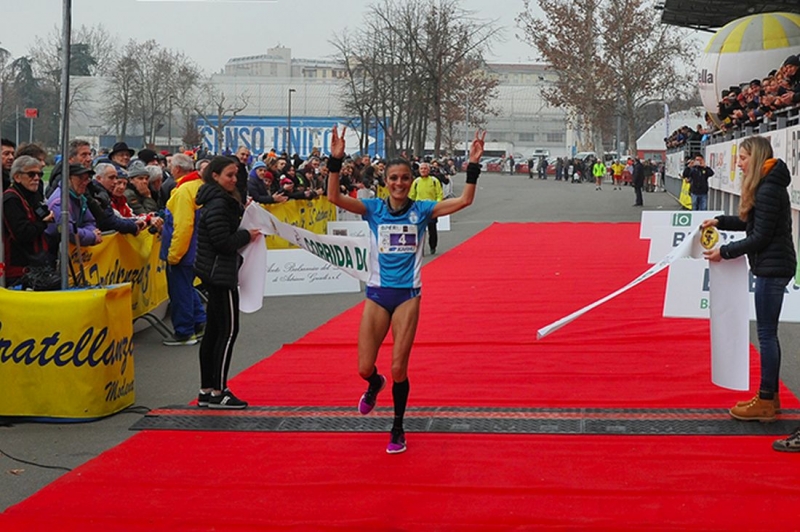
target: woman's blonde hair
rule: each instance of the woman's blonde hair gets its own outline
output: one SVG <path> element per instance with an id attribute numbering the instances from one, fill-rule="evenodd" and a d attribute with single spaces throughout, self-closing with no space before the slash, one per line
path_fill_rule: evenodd
<path id="1" fill-rule="evenodd" d="M 750 159 L 748 167 L 743 177 L 739 215 L 740 219 L 746 221 L 748 215 L 755 203 L 755 193 L 758 186 L 766 175 L 764 171 L 764 165 L 767 160 L 773 158 L 773 152 L 771 144 L 767 138 L 758 136 L 753 136 L 745 139 L 739 146 L 740 151 L 745 151 L 750 155 Z"/>

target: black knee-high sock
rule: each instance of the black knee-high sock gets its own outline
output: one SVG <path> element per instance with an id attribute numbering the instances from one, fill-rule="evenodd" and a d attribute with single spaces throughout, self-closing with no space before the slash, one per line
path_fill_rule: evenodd
<path id="1" fill-rule="evenodd" d="M 408 378 L 404 382 L 393 382 L 392 392 L 394 404 L 394 413 L 393 430 L 402 430 L 403 426 L 403 421 L 407 403 L 410 387 Z"/>
<path id="2" fill-rule="evenodd" d="M 380 389 L 383 382 L 379 374 L 376 366 L 375 365 L 372 374 L 364 380 L 367 380 L 369 384 L 369 389 L 376 393 Z"/>

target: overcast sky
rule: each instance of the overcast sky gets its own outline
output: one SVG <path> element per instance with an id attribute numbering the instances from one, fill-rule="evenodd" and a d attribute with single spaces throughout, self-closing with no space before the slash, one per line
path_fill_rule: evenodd
<path id="1" fill-rule="evenodd" d="M 141 41 L 154 38 L 164 47 L 183 51 L 209 73 L 221 70 L 229 58 L 265 53 L 267 49 L 279 44 L 291 48 L 294 58 L 321 59 L 334 52 L 328 42 L 332 35 L 346 27 L 356 27 L 371 0 L 277 0 L 273 3 L 256 0 L 185 0 L 164 2 L 159 0 L 73 0 L 73 28 L 102 23 L 111 34 L 117 36 L 121 44 L 132 38 Z M 62 0 L 0 0 L 0 45 L 10 51 L 13 57 L 25 55 L 32 44 L 49 33 L 62 19 Z M 494 44 L 493 56 L 486 58 L 491 62 L 529 62 L 535 60 L 535 51 L 516 38 L 515 16 L 523 9 L 523 0 L 462 0 L 462 7 L 475 12 L 476 17 L 487 20 L 496 20 L 497 25 L 504 28 L 505 41 Z"/>

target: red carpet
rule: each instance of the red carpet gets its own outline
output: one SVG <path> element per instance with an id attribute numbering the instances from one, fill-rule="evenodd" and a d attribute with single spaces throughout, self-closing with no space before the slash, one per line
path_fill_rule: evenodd
<path id="1" fill-rule="evenodd" d="M 800 530 L 800 456 L 771 451 L 772 436 L 662 436 L 508 435 L 409 433 L 409 452 L 395 456 L 385 455 L 386 433 L 221 433 L 152 431 L 140 433 L 0 515 L 0 530 L 345 530 L 486 530 L 490 529 L 709 530 Z M 666 274 L 649 281 L 537 343 L 535 330 L 619 288 L 646 268 L 647 243 L 638 240 L 638 224 L 497 224 L 425 267 L 421 323 L 412 357 L 410 406 L 608 407 L 621 408 L 723 408 L 749 395 L 720 389 L 710 384 L 708 323 L 704 321 L 660 318 Z M 354 406 L 364 386 L 356 374 L 355 342 L 361 307 L 357 306 L 235 378 L 231 388 L 255 405 Z M 788 390 L 781 390 L 785 410 L 800 406 Z M 378 366 L 388 371 L 389 340 Z M 391 394 L 384 392 L 378 404 L 389 406 Z"/>

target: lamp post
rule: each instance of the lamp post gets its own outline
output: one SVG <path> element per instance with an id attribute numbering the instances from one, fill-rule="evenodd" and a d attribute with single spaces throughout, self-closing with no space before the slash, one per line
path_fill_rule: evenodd
<path id="1" fill-rule="evenodd" d="M 290 159 L 292 157 L 291 148 L 292 133 L 291 132 L 291 122 L 292 94 L 296 90 L 291 88 L 288 91 L 288 118 L 287 137 L 288 135 L 286 146 L 287 144 L 287 155 Z"/>

